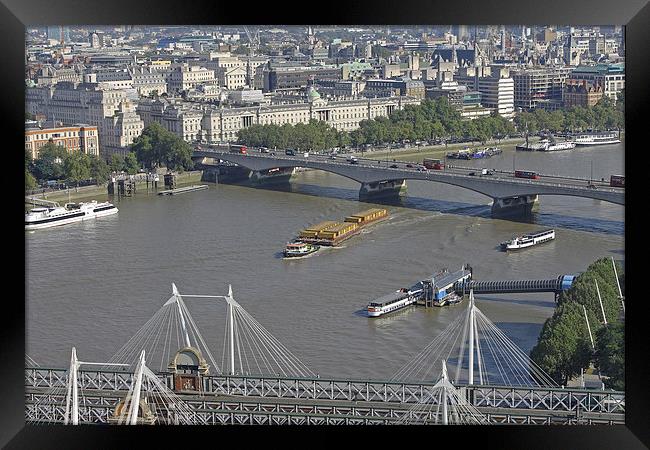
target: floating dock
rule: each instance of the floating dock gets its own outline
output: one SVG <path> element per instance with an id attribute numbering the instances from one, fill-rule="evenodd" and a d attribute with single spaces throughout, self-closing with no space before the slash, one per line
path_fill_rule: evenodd
<path id="1" fill-rule="evenodd" d="M 179 188 L 172 189 L 159 192 L 158 195 L 172 195 L 179 194 L 196 191 L 206 189 L 210 186 L 207 185 L 194 185 L 190 186 Z"/>
<path id="2" fill-rule="evenodd" d="M 496 294 L 554 292 L 556 303 L 560 294 L 570 288 L 576 279 L 576 275 L 561 275 L 554 279 L 520 280 L 478 281 L 472 279 L 472 268 L 466 264 L 459 271 L 451 272 L 445 269 L 426 279 L 419 281 L 409 288 L 403 290 L 415 298 L 414 302 L 403 303 L 400 308 L 412 303 L 428 307 L 435 306 L 445 306 L 459 303 L 471 290 L 476 294 Z M 388 295 L 369 304 L 369 306 L 388 306 L 385 302 Z M 387 308 L 383 313 L 390 312 L 397 308 Z"/>

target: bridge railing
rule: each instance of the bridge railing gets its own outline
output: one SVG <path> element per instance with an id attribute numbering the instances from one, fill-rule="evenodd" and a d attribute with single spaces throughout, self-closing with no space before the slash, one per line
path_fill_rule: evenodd
<path id="1" fill-rule="evenodd" d="M 357 401 L 412 404 L 430 400 L 434 383 L 408 383 L 383 381 L 305 378 L 230 376 L 209 375 L 201 377 L 203 394 L 296 399 Z M 457 386 L 472 405 L 480 406 L 571 411 L 580 410 L 591 412 L 620 413 L 625 412 L 625 396 L 623 392 L 599 390 L 500 386 Z M 79 388 L 84 390 L 129 391 L 134 373 L 109 371 L 79 371 Z M 25 372 L 25 388 L 65 388 L 67 371 L 63 369 L 27 368 Z M 173 385 L 172 373 L 158 373 L 160 378 L 170 389 Z M 142 390 L 146 392 L 152 388 L 148 382 L 143 382 Z"/>
<path id="2" fill-rule="evenodd" d="M 460 173 L 453 173 L 442 171 L 418 171 L 408 168 L 393 168 L 385 166 L 366 165 L 360 165 L 355 167 L 379 169 L 397 172 L 404 172 L 424 175 L 425 179 L 430 175 L 436 178 L 449 177 L 460 177 L 474 180 L 478 179 L 489 180 L 506 181 L 511 183 L 562 188 L 593 191 L 592 188 L 578 184 L 556 183 L 544 181 L 544 176 L 551 177 L 556 177 L 552 175 L 544 175 L 541 180 L 532 180 L 512 177 L 506 178 L 478 177 Z M 309 165 L 321 164 L 331 166 L 349 166 L 349 163 L 341 163 L 340 159 L 323 161 L 300 157 L 300 156 L 291 157 L 284 155 L 280 155 L 270 156 L 266 154 L 257 154 L 251 153 L 243 155 L 204 149 L 197 151 L 197 153 L 203 153 L 224 156 L 228 155 L 246 158 L 273 159 L 294 163 L 299 162 L 303 162 Z M 592 180 L 594 184 L 601 183 L 595 191 L 610 193 L 620 193 L 625 189 L 603 185 L 600 181 Z M 588 181 L 590 180 L 558 176 L 557 178 L 580 181 Z M 497 171 L 501 173 L 512 173 L 508 171 Z M 380 160 L 371 160 L 365 159 L 365 161 L 379 161 Z M 359 161 L 364 161 L 362 158 L 358 158 Z"/>

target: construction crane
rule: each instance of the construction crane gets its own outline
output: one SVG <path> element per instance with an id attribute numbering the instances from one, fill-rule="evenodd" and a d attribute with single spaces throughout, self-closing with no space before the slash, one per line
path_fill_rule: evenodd
<path id="1" fill-rule="evenodd" d="M 259 47 L 260 43 L 259 30 L 255 28 L 255 32 L 251 37 L 251 32 L 248 27 L 244 26 L 244 29 L 246 33 L 249 43 L 249 56 L 253 56 L 257 51 Z"/>
<path id="2" fill-rule="evenodd" d="M 65 61 L 64 58 L 64 31 L 63 26 L 59 26 L 59 46 L 55 54 L 55 62 L 59 62 L 59 58 L 62 65 Z"/>

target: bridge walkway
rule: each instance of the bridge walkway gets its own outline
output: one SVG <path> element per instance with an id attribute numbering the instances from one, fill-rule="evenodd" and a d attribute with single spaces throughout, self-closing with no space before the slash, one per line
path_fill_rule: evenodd
<path id="1" fill-rule="evenodd" d="M 436 406 L 418 411 L 413 410 L 414 403 L 372 402 L 352 400 L 329 400 L 304 398 L 262 397 L 235 395 L 212 395 L 180 394 L 181 399 L 193 410 L 192 421 L 197 424 L 209 425 L 224 424 L 281 424 L 285 423 L 300 424 L 391 424 L 404 419 L 404 415 L 418 415 L 417 420 L 435 422 L 437 411 Z M 624 424 L 624 413 L 593 412 L 577 410 L 573 411 L 564 411 L 493 406 L 476 406 L 493 423 L 552 424 L 556 423 L 609 424 Z M 108 423 L 124 393 L 113 391 L 87 389 L 82 392 L 80 408 L 80 423 Z M 28 421 L 59 423 L 64 421 L 65 395 L 49 395 L 40 388 L 27 388 L 26 393 L 26 416 Z"/>
<path id="2" fill-rule="evenodd" d="M 454 284 L 454 289 L 457 293 L 462 295 L 467 294 L 471 289 L 476 294 L 511 293 L 524 293 L 547 292 L 552 292 L 557 294 L 569 288 L 572 284 L 575 277 L 572 275 L 564 275 L 554 279 L 518 280 L 475 281 L 477 280 L 461 281 Z"/>

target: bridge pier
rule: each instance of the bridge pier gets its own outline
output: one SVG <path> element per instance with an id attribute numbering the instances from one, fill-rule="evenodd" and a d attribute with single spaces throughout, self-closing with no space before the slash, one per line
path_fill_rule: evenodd
<path id="1" fill-rule="evenodd" d="M 501 198 L 494 198 L 492 206 L 492 216 L 528 215 L 538 208 L 538 195 L 523 195 L 521 196 L 517 196 Z"/>
<path id="2" fill-rule="evenodd" d="M 359 200 L 366 200 L 376 198 L 397 197 L 405 195 L 407 188 L 406 181 L 402 179 L 400 180 L 389 180 L 366 183 L 362 183 L 359 193 Z"/>
<path id="3" fill-rule="evenodd" d="M 291 176 L 295 174 L 295 167 L 285 167 L 283 168 L 275 168 L 260 170 L 253 170 L 250 174 L 250 180 L 253 185 L 262 185 L 284 183 L 289 183 Z"/>
<path id="4" fill-rule="evenodd" d="M 222 183 L 234 183 L 247 180 L 249 178 L 250 170 L 239 166 L 209 165 L 201 165 L 200 167 L 202 170 L 201 181 L 205 182 Z"/>

